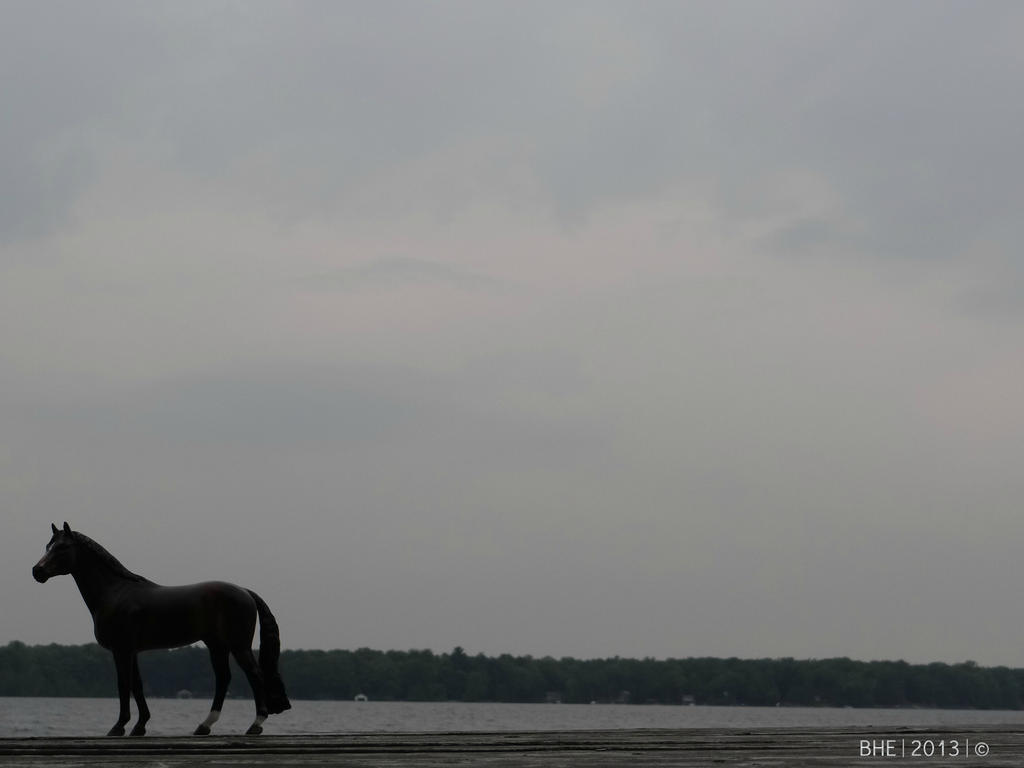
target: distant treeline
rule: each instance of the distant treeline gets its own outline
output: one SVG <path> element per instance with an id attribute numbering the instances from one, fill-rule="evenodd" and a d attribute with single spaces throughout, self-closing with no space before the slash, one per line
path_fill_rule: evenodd
<path id="1" fill-rule="evenodd" d="M 959 664 L 911 664 L 901 661 L 864 662 L 841 658 L 816 660 L 691 658 L 662 660 L 613 658 L 589 660 L 471 655 L 456 647 L 451 653 L 436 654 L 428 650 L 392 651 L 360 650 L 290 650 L 282 653 L 281 668 L 291 696 L 297 699 L 351 699 L 360 694 L 372 700 L 544 702 L 559 701 L 568 703 L 613 702 L 677 704 L 902 707 L 1021 709 L 1024 704 L 1024 669 L 981 667 L 971 661 Z M 0 648 L 0 696 L 115 696 L 115 676 L 111 654 L 94 644 L 75 646 L 31 646 L 16 641 Z M 170 651 L 154 651 L 141 654 L 140 664 L 148 695 L 172 697 L 185 690 L 200 698 L 212 695 L 212 671 L 205 647 L 191 647 Z M 244 676 L 234 667 L 231 691 L 237 696 L 249 695 Z"/>

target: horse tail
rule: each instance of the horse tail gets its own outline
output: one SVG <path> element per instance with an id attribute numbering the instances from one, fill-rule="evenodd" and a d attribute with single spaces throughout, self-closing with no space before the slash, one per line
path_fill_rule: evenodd
<path id="1" fill-rule="evenodd" d="M 264 680 L 269 714 L 277 714 L 291 708 L 278 667 L 281 648 L 279 627 L 275 618 L 264 600 L 251 590 L 247 590 L 257 605 L 260 628 L 259 666 Z"/>

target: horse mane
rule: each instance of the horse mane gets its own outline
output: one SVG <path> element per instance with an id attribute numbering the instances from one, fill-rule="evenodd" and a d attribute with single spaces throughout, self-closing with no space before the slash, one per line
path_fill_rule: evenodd
<path id="1" fill-rule="evenodd" d="M 148 579 L 130 571 L 101 545 L 82 533 L 73 530 L 71 534 L 75 541 L 97 557 L 100 563 L 112 571 L 117 575 L 127 580 L 143 583 L 153 583 Z"/>

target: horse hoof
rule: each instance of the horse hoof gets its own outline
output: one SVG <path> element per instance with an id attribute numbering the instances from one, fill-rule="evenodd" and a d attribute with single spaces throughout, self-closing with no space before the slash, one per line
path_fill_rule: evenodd
<path id="1" fill-rule="evenodd" d="M 262 734 L 263 730 L 261 726 L 257 724 L 252 724 L 246 732 L 246 735 L 258 735 Z"/>
<path id="2" fill-rule="evenodd" d="M 205 736 L 210 735 L 211 731 L 210 727 L 204 724 L 200 724 L 195 730 L 193 735 L 200 736 Z"/>
<path id="3" fill-rule="evenodd" d="M 137 737 L 144 736 L 146 732 L 145 726 L 137 726 L 132 729 L 129 735 L 132 737 Z"/>
<path id="4" fill-rule="evenodd" d="M 113 726 L 107 734 L 108 737 L 119 737 L 124 736 L 125 732 L 123 726 Z"/>

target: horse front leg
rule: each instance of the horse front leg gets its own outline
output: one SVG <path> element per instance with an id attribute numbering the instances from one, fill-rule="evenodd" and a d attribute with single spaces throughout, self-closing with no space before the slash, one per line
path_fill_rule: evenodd
<path id="1" fill-rule="evenodd" d="M 140 736 L 145 735 L 146 731 L 145 726 L 150 718 L 150 712 L 144 696 L 143 685 L 139 668 L 137 654 L 133 654 L 132 659 L 132 666 L 131 689 L 137 705 L 139 715 L 136 723 L 130 733 L 130 736 Z"/>
<path id="2" fill-rule="evenodd" d="M 132 685 L 132 675 L 134 654 L 129 651 L 118 650 L 113 652 L 117 676 L 118 691 L 120 703 L 120 710 L 118 720 L 106 736 L 124 736 L 124 727 L 130 719 L 130 696 Z"/>

